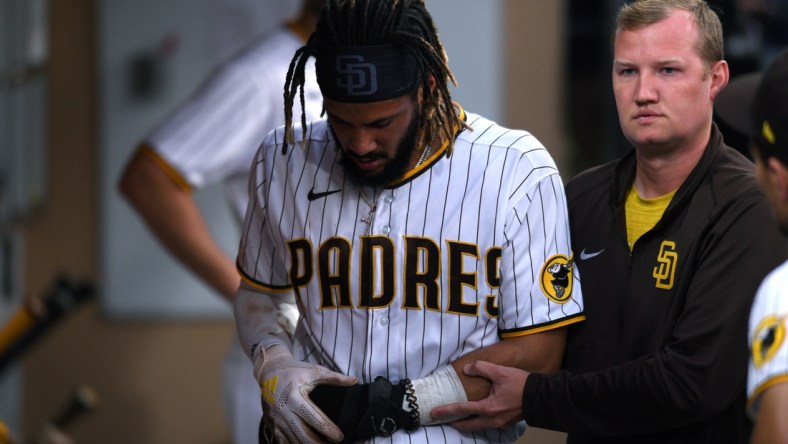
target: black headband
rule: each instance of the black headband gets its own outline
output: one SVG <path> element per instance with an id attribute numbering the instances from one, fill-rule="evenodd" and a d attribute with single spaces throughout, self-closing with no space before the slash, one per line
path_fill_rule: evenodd
<path id="1" fill-rule="evenodd" d="M 359 103 L 376 102 L 406 95 L 415 90 L 421 80 L 417 59 L 407 50 L 391 44 L 375 46 L 337 46 L 321 48 L 316 55 L 316 71 L 317 81 L 324 97 L 339 102 Z"/>

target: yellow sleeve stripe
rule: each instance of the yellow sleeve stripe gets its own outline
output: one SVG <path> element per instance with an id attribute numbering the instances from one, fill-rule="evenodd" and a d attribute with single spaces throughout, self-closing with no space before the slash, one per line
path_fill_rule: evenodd
<path id="1" fill-rule="evenodd" d="M 284 286 L 269 286 L 261 283 L 248 276 L 240 266 L 241 265 L 236 264 L 236 267 L 241 277 L 242 281 L 251 287 L 255 289 L 263 291 L 267 293 L 281 293 L 290 291 L 294 288 L 290 285 Z"/>
<path id="2" fill-rule="evenodd" d="M 580 313 L 571 317 L 565 318 L 555 323 L 541 324 L 524 330 L 522 329 L 506 331 L 500 333 L 500 337 L 503 339 L 515 337 L 519 337 L 538 333 L 563 327 L 586 320 L 585 314 Z"/>
<path id="3" fill-rule="evenodd" d="M 769 388 L 775 385 L 783 383 L 788 383 L 788 374 L 779 374 L 766 380 L 760 385 L 756 388 L 752 395 L 748 398 L 747 403 L 747 410 L 751 411 L 754 402 Z"/>
<path id="4" fill-rule="evenodd" d="M 164 173 L 169 177 L 182 189 L 187 192 L 192 192 L 193 188 L 185 178 L 173 167 L 153 149 L 150 145 L 143 143 L 138 149 L 139 153 L 146 156 L 159 166 Z"/>

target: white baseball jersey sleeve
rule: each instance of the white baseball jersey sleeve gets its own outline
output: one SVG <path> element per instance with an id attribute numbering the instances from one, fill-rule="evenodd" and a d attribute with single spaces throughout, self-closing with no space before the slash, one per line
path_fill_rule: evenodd
<path id="1" fill-rule="evenodd" d="M 748 374 L 747 392 L 748 396 L 748 411 L 753 418 L 757 416 L 760 396 L 766 389 L 775 384 L 782 383 L 788 383 L 788 343 L 786 339 L 786 332 L 788 328 L 788 261 L 768 274 L 762 283 L 757 293 L 750 313 L 749 332 L 750 351 L 751 353 Z"/>
<path id="2" fill-rule="evenodd" d="M 148 145 L 192 187 L 197 188 L 210 184 L 224 183 L 235 210 L 242 220 L 248 201 L 247 187 L 249 170 L 255 153 L 268 132 L 284 123 L 284 104 L 283 93 L 287 70 L 295 52 L 304 44 L 302 38 L 287 28 L 283 27 L 261 39 L 260 43 L 246 51 L 220 69 L 173 115 L 167 119 L 146 138 Z M 307 81 L 305 85 L 305 98 L 308 119 L 318 118 L 322 109 L 322 96 L 313 75 L 314 62 L 307 66 Z M 300 116 L 300 103 L 295 103 L 294 114 Z"/>
<path id="3" fill-rule="evenodd" d="M 546 149 L 529 132 L 507 129 L 477 115 L 464 116 L 472 128 L 459 133 L 452 155 L 447 158 L 445 145 L 399 182 L 383 188 L 358 188 L 345 177 L 335 142 L 325 120 L 310 124 L 306 146 L 298 144 L 281 154 L 282 130 L 270 134 L 257 154 L 250 180 L 250 200 L 242 232 L 238 266 L 248 283 L 268 293 L 294 288 L 301 314 L 296 333 L 294 356 L 358 378 L 364 384 L 381 375 L 392 381 L 420 378 L 468 353 L 506 338 L 551 329 L 584 319 L 579 277 L 573 265 L 564 189 L 555 164 Z M 393 434 L 394 442 L 513 442 L 517 437 L 516 426 L 465 434 L 447 425 L 425 426 L 410 435 L 403 431 Z M 370 219 L 371 206 L 361 197 L 362 191 L 375 206 Z"/>

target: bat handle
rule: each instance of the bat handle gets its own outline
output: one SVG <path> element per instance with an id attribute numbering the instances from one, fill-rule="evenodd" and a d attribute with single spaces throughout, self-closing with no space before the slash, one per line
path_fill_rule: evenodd
<path id="1" fill-rule="evenodd" d="M 55 416 L 51 423 L 55 427 L 61 430 L 65 430 L 75 419 L 83 414 L 94 410 L 98 403 L 98 397 L 95 391 L 90 387 L 86 385 L 81 385 L 75 389 L 67 405 Z"/>

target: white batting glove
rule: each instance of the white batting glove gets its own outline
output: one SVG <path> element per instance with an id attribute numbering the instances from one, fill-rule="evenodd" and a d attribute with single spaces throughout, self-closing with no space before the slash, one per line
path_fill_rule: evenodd
<path id="1" fill-rule="evenodd" d="M 357 378 L 334 372 L 321 366 L 296 360 L 284 345 L 274 345 L 264 349 L 260 346 L 253 357 L 255 376 L 260 386 L 263 408 L 263 417 L 268 427 L 272 428 L 278 443 L 313 443 L 323 442 L 327 439 L 332 442 L 341 442 L 344 437 L 338 426 L 329 419 L 310 399 L 308 395 L 319 384 L 350 386 L 357 382 Z"/>

